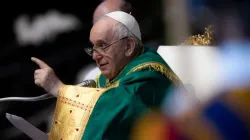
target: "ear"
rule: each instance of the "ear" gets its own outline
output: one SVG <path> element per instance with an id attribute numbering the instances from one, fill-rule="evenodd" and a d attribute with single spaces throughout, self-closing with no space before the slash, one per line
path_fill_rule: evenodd
<path id="1" fill-rule="evenodd" d="M 127 56 L 131 56 L 134 52 L 136 45 L 135 40 L 132 38 L 128 38 L 127 44 L 125 48 L 125 55 Z"/>

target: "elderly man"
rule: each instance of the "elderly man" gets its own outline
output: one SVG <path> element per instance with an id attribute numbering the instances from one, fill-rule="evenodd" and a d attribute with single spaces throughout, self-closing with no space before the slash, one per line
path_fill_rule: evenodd
<path id="1" fill-rule="evenodd" d="M 91 88 L 68 85 L 63 84 L 56 76 L 52 68 L 42 61 L 33 57 L 32 60 L 39 65 L 40 69 L 36 70 L 34 74 L 35 84 L 42 87 L 48 92 L 57 97 L 57 103 L 54 121 L 52 128 L 49 134 L 50 139 L 89 139 L 93 140 L 98 139 L 128 139 L 130 129 L 137 117 L 150 110 L 150 108 L 157 107 L 161 104 L 161 100 L 164 98 L 167 89 L 181 83 L 178 78 L 173 72 L 162 58 L 151 48 L 142 44 L 140 29 L 138 24 L 134 17 L 122 11 L 116 11 L 105 15 L 93 25 L 90 34 L 90 40 L 93 44 L 93 47 L 86 49 L 87 53 L 92 56 L 100 70 L 101 73 L 95 80 L 97 84 L 95 88 Z"/>
<path id="2" fill-rule="evenodd" d="M 106 0 L 104 1 L 98 5 L 94 12 L 93 17 L 93 24 L 98 21 L 101 17 L 108 13 L 115 11 L 122 11 L 128 13 L 133 12 L 132 7 L 130 3 L 123 0 Z M 92 79 L 96 77 L 100 72 L 100 71 L 96 65 L 97 64 L 91 64 L 83 68 L 83 71 L 79 71 L 81 72 L 78 74 L 77 82 L 81 82 L 83 80 Z"/>

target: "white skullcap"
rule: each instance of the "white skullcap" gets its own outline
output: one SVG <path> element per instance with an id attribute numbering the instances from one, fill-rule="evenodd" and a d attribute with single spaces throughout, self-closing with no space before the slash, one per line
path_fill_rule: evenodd
<path id="1" fill-rule="evenodd" d="M 126 26 L 128 30 L 134 34 L 137 38 L 141 40 L 141 34 L 140 30 L 139 25 L 135 18 L 131 15 L 121 11 L 116 11 L 106 14 L 105 15 L 121 23 Z"/>

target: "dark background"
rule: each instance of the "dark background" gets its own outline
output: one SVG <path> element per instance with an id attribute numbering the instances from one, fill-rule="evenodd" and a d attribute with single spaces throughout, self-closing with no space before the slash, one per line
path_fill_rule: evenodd
<path id="1" fill-rule="evenodd" d="M 92 17 L 95 7 L 102 1 L 98 0 L 92 0 L 90 1 L 81 1 L 85 4 L 75 3 L 61 3 L 56 6 L 49 6 L 52 4 L 46 2 L 40 3 L 31 3 L 23 4 L 24 6 L 17 4 L 6 4 L 1 6 L 0 11 L 1 15 L 0 30 L 1 37 L 0 40 L 0 88 L 1 86 L 0 98 L 13 96 L 22 97 L 28 97 L 41 95 L 46 93 L 45 91 L 34 84 L 33 75 L 34 70 L 39 67 L 29 59 L 34 56 L 44 61 L 53 68 L 58 77 L 66 84 L 75 84 L 76 76 L 80 69 L 93 61 L 84 51 L 84 47 L 86 47 L 88 43 L 89 34 L 92 24 Z M 47 12 L 50 9 L 55 9 L 62 13 L 67 13 L 75 15 L 80 20 L 82 25 L 80 29 L 66 33 L 60 34 L 56 39 L 51 42 L 44 42 L 39 45 L 29 45 L 21 46 L 17 43 L 13 29 L 14 22 L 17 17 L 23 14 L 29 15 L 31 17 Z M 10 102 L 0 103 L 0 140 L 11 139 L 29 139 L 11 124 L 8 121 L 5 117 L 6 112 L 20 116 L 26 119 L 43 131 L 47 132 L 47 125 L 51 125 L 45 120 L 49 111 L 42 113 L 41 112 L 50 106 L 54 107 L 56 100 L 51 98 L 50 100 L 35 102 Z M 132 14 L 136 17 L 141 27 L 142 36 L 143 42 L 156 41 L 156 44 L 164 44 L 163 35 L 164 28 L 162 20 L 161 0 L 152 1 L 138 0 L 130 0 L 134 10 Z"/>

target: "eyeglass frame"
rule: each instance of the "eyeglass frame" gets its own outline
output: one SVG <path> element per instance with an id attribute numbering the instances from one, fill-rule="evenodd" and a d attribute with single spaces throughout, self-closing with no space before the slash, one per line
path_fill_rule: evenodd
<path id="1" fill-rule="evenodd" d="M 91 56 L 93 56 L 94 51 L 98 52 L 99 53 L 96 49 L 97 48 L 98 50 L 98 48 L 102 49 L 102 51 L 106 53 L 105 49 L 106 49 L 111 46 L 120 41 L 121 40 L 126 39 L 124 38 L 129 38 L 129 36 L 127 36 L 122 38 L 121 38 L 115 41 L 114 42 L 103 47 L 89 47 L 84 49 L 87 54 Z M 90 54 L 89 50 L 86 49 L 93 49 L 90 51 L 92 51 Z"/>

